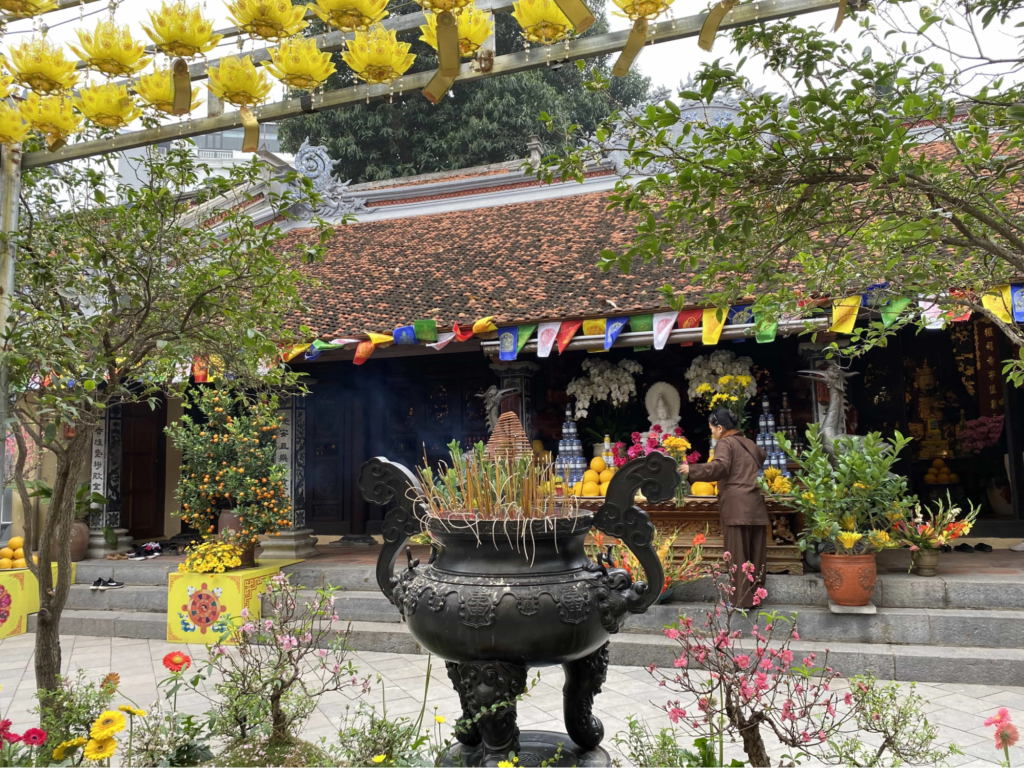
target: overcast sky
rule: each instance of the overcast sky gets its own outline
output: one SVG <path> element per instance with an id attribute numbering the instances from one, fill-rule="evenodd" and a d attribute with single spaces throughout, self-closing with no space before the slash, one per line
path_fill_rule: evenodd
<path id="1" fill-rule="evenodd" d="M 719 36 L 712 53 L 706 53 L 697 46 L 696 37 L 645 47 L 634 66 L 651 78 L 654 85 L 674 88 L 704 63 L 719 58 L 734 63 L 738 58 L 731 54 L 727 37 L 723 34 Z M 43 17 L 51 27 L 50 36 L 64 41 L 75 40 L 74 30 L 83 26 L 91 27 L 107 13 L 106 0 L 85 6 L 49 14 Z M 131 23 L 134 31 L 140 38 L 146 39 L 139 23 L 147 18 L 147 11 L 159 7 L 159 0 L 123 0 L 116 18 L 123 23 Z M 1013 35 L 989 29 L 984 33 L 983 40 L 987 53 L 1000 56 L 1015 56 L 1019 42 Z M 743 71 L 757 84 L 779 91 L 781 82 L 764 72 L 760 62 L 748 63 Z M 835 19 L 835 10 L 799 16 L 801 24 L 830 29 Z M 206 13 L 214 18 L 216 27 L 230 26 L 223 0 L 205 0 Z M 856 40 L 861 28 L 849 17 L 839 31 L 832 36 L 838 39 Z M 613 29 L 628 28 L 630 21 L 612 14 L 611 21 Z M 12 24 L 10 30 L 31 30 L 32 21 L 24 20 Z M 696 5 L 676 3 L 678 15 L 689 15 Z M 237 52 L 236 41 L 220 46 L 218 54 Z M 25 38 L 24 34 L 7 35 L 3 47 Z M 264 44 L 246 39 L 245 51 Z M 87 13 L 84 24 L 79 21 L 80 11 Z M 855 49 L 863 48 L 867 42 L 856 42 Z M 970 43 L 965 34 L 961 44 L 966 45 Z M 616 10 L 609 1 L 609 10 Z M 1006 29 L 1013 31 L 1012 22 Z M 911 13 L 917 6 L 910 6 Z"/>

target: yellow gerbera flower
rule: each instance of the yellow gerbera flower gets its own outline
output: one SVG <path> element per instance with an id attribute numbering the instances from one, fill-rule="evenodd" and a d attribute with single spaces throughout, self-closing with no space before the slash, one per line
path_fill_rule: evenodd
<path id="1" fill-rule="evenodd" d="M 127 714 L 139 717 L 147 717 L 147 711 L 133 707 L 129 705 L 120 705 L 118 710 Z"/>
<path id="2" fill-rule="evenodd" d="M 439 724 L 443 724 L 446 722 L 446 718 L 443 716 L 439 715 L 435 715 L 435 722 Z"/>
<path id="3" fill-rule="evenodd" d="M 386 758 L 386 754 L 381 754 L 373 757 L 372 759 L 374 763 L 379 764 L 383 762 Z"/>
<path id="4" fill-rule="evenodd" d="M 58 761 L 62 761 L 65 757 L 67 752 L 82 746 L 88 742 L 87 737 L 80 737 L 63 742 L 56 747 L 53 752 L 53 758 Z"/>
<path id="5" fill-rule="evenodd" d="M 102 713 L 93 724 L 90 731 L 90 735 L 93 741 L 103 741 L 107 739 L 111 739 L 115 734 L 125 729 L 126 725 L 126 719 L 122 713 L 113 710 L 109 710 Z"/>
<path id="6" fill-rule="evenodd" d="M 91 761 L 98 762 L 109 758 L 115 753 L 117 746 L 117 740 L 111 737 L 100 739 L 90 739 L 86 745 L 84 751 L 84 758 Z"/>

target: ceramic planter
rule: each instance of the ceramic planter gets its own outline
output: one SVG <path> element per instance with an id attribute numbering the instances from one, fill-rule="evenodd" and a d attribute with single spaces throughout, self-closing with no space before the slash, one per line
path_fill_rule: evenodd
<path id="1" fill-rule="evenodd" d="M 936 575 L 940 551 L 937 549 L 920 549 L 913 553 L 913 563 L 917 575 L 924 577 L 932 577 Z"/>
<path id="2" fill-rule="evenodd" d="M 864 606 L 869 603 L 874 592 L 877 574 L 876 559 L 875 554 L 851 555 L 844 555 L 829 553 L 821 555 L 821 572 L 828 594 L 835 604 L 845 606 Z"/>
<path id="3" fill-rule="evenodd" d="M 237 515 L 231 509 L 225 509 L 220 512 L 218 520 L 218 531 L 219 533 L 229 529 L 237 533 L 241 531 L 242 525 Z M 249 543 L 241 552 L 240 557 L 241 563 L 239 567 L 244 568 L 254 567 L 256 565 L 255 556 L 256 543 Z"/>
<path id="4" fill-rule="evenodd" d="M 528 668 L 561 664 L 565 672 L 564 718 L 570 742 L 584 751 L 596 749 L 604 737 L 604 726 L 592 713 L 593 700 L 606 678 L 609 636 L 618 631 L 628 613 L 644 613 L 660 593 L 599 558 L 595 564 L 587 555 L 583 544 L 592 527 L 626 543 L 637 558 L 651 583 L 663 584 L 663 569 L 652 544 L 654 528 L 645 512 L 632 504 L 638 488 L 650 501 L 672 500 L 679 477 L 675 460 L 658 453 L 629 462 L 615 474 L 600 510 L 571 518 L 513 521 L 450 521 L 429 517 L 418 501 L 419 483 L 407 468 L 377 457 L 362 466 L 359 484 L 365 499 L 376 504 L 396 503 L 383 522 L 384 544 L 377 563 L 377 581 L 383 593 L 396 605 L 419 644 L 446 661 L 448 675 L 459 695 L 464 717 L 475 725 L 455 735 L 464 746 L 477 750 L 469 755 L 470 765 L 496 765 L 516 751 L 522 765 L 539 765 L 545 754 L 534 754 L 532 745 L 520 754 L 520 733 L 516 723 L 516 698 L 526 690 Z M 442 544 L 425 566 L 410 557 L 399 576 L 393 574 L 394 561 L 410 537 L 426 527 Z"/>
<path id="5" fill-rule="evenodd" d="M 73 522 L 71 534 L 71 558 L 72 562 L 78 562 L 84 560 L 87 552 L 89 541 L 89 528 L 87 523 L 83 518 L 78 518 Z"/>

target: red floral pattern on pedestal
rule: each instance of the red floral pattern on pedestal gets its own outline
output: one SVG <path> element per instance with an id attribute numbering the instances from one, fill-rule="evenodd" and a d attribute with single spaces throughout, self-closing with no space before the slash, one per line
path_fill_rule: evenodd
<path id="1" fill-rule="evenodd" d="M 0 627 L 10 618 L 11 612 L 11 608 L 13 601 L 11 595 L 4 586 L 0 585 Z"/>

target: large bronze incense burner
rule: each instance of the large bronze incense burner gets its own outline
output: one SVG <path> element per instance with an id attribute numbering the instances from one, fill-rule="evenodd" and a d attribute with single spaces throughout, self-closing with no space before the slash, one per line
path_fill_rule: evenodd
<path id="1" fill-rule="evenodd" d="M 401 613 L 413 636 L 424 648 L 446 660 L 448 674 L 460 697 L 464 724 L 455 733 L 465 748 L 459 759 L 471 765 L 495 765 L 515 751 L 521 765 L 537 765 L 558 746 L 551 734 L 520 734 L 516 722 L 516 699 L 526 690 L 528 668 L 561 664 L 565 671 L 563 756 L 582 765 L 600 762 L 586 756 L 603 741 L 604 727 L 592 713 L 594 696 L 599 693 L 607 671 L 609 637 L 620 629 L 627 613 L 642 613 L 657 600 L 664 580 L 662 566 L 652 545 L 654 528 L 645 512 L 633 504 L 638 489 L 652 502 L 671 499 L 680 480 L 675 460 L 656 452 L 625 464 L 611 481 L 604 504 L 594 513 L 513 521 L 485 520 L 457 524 L 428 515 L 422 503 L 419 482 L 408 469 L 381 457 L 364 463 L 359 480 L 364 498 L 379 505 L 394 503 L 383 524 L 384 545 L 379 555 L 376 574 L 379 587 Z M 622 541 L 635 554 L 653 588 L 599 558 L 596 563 L 588 557 L 583 543 L 592 527 Z M 399 575 L 394 574 L 395 563 L 410 537 L 427 529 L 440 543 L 424 566 L 411 557 Z"/>

